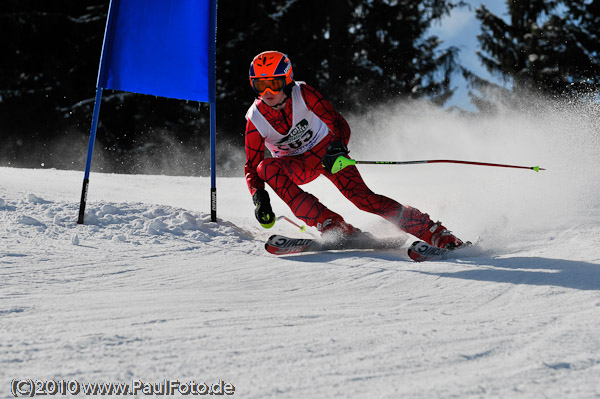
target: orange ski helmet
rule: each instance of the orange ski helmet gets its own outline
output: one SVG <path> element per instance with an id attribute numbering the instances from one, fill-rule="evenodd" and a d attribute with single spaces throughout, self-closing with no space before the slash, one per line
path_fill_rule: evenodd
<path id="1" fill-rule="evenodd" d="M 252 61 L 250 65 L 249 76 L 251 87 L 259 94 L 263 94 L 268 90 L 274 94 L 293 82 L 293 74 L 292 65 L 287 55 L 277 51 L 266 51 L 257 55 Z"/>

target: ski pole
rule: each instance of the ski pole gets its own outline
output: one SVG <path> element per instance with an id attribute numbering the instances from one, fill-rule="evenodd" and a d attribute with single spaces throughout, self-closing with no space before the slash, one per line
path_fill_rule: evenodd
<path id="1" fill-rule="evenodd" d="M 533 166 L 533 167 L 512 165 L 491 163 L 478 162 L 454 160 L 430 160 L 408 161 L 364 161 L 349 159 L 343 156 L 341 156 L 336 159 L 332 168 L 332 173 L 336 173 L 348 166 L 360 164 L 376 164 L 399 165 L 430 164 L 428 163 L 451 163 L 473 165 L 498 167 L 515 168 L 534 170 L 536 172 L 538 172 L 545 169 L 538 166 Z"/>
<path id="2" fill-rule="evenodd" d="M 282 219 L 287 221 L 298 228 L 302 232 L 306 231 L 306 226 L 304 225 L 299 225 L 289 218 L 285 216 L 278 216 L 277 219 L 278 220 Z"/>

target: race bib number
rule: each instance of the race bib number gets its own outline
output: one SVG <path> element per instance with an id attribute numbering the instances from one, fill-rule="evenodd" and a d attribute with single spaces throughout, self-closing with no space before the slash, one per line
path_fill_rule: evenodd
<path id="1" fill-rule="evenodd" d="M 300 153 L 305 151 L 304 146 L 310 148 L 311 144 L 311 140 L 314 136 L 314 132 L 309 127 L 309 122 L 305 119 L 303 119 L 295 125 L 285 137 L 275 143 L 276 146 L 281 153 Z"/>

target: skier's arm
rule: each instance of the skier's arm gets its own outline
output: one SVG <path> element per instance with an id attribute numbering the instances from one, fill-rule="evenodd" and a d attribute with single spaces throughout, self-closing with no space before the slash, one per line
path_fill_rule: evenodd
<path id="1" fill-rule="evenodd" d="M 339 112 L 332 106 L 330 102 L 323 97 L 317 90 L 310 86 L 303 84 L 301 87 L 303 97 L 308 108 L 316 114 L 322 121 L 326 123 L 332 136 L 332 141 L 339 141 L 347 145 L 350 137 L 351 131 L 347 122 Z"/>
<path id="2" fill-rule="evenodd" d="M 245 143 L 246 161 L 244 170 L 247 184 L 251 195 L 255 194 L 257 190 L 264 189 L 264 182 L 258 177 L 257 168 L 260 163 L 264 158 L 265 146 L 263 138 L 249 119 L 247 122 L 245 136 Z"/>
<path id="3" fill-rule="evenodd" d="M 252 196 L 253 202 L 255 206 L 255 217 L 264 228 L 271 228 L 274 224 L 276 219 L 271 207 L 270 202 L 269 194 L 264 188 L 264 182 L 259 177 L 257 173 L 257 167 L 264 158 L 264 154 L 265 148 L 264 139 L 249 119 L 246 126 L 245 141 L 246 158 L 245 169 L 245 175 L 248 187 Z"/>

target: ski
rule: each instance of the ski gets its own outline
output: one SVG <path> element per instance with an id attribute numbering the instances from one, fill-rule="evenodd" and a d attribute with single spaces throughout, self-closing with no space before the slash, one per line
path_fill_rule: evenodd
<path id="1" fill-rule="evenodd" d="M 414 241 L 408 249 L 408 256 L 413 260 L 417 262 L 422 262 L 427 261 L 438 260 L 447 258 L 456 251 L 473 245 L 468 241 L 459 247 L 454 250 L 445 249 L 434 246 L 423 241 Z"/>
<path id="2" fill-rule="evenodd" d="M 348 238 L 341 241 L 327 241 L 319 239 L 315 239 L 293 238 L 281 235 L 272 235 L 265 244 L 265 249 L 270 253 L 276 255 L 284 255 L 311 252 L 319 252 L 339 250 L 364 250 L 387 249 L 399 249 L 404 242 L 401 238 L 377 238 L 366 234 L 361 236 Z"/>

